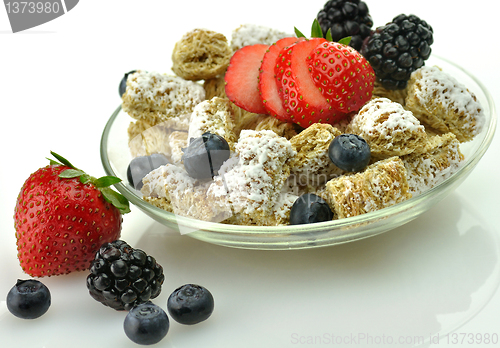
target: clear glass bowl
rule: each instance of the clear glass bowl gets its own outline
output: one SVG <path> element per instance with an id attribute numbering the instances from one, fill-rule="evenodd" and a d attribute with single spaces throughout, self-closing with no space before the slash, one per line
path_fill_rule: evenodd
<path id="1" fill-rule="evenodd" d="M 462 183 L 475 167 L 491 143 L 496 126 L 496 113 L 493 99 L 482 83 L 464 69 L 445 59 L 433 56 L 425 65 L 437 65 L 462 83 L 477 96 L 485 111 L 486 123 L 481 133 L 472 141 L 461 145 L 461 150 L 465 156 L 465 160 L 461 168 L 446 180 L 427 192 L 391 207 L 358 216 L 326 222 L 304 225 L 263 227 L 259 226 L 242 226 L 202 221 L 176 215 L 153 206 L 142 199 L 140 193 L 128 185 L 126 173 L 128 164 L 132 158 L 128 146 L 127 128 L 132 119 L 118 107 L 108 121 L 102 135 L 101 144 L 101 159 L 106 173 L 121 178 L 122 182 L 115 185 L 116 189 L 146 214 L 158 222 L 189 236 L 207 242 L 232 247 L 254 249 L 290 249 L 320 247 L 353 241 L 383 233 L 402 225 L 416 218 L 442 200 Z"/>

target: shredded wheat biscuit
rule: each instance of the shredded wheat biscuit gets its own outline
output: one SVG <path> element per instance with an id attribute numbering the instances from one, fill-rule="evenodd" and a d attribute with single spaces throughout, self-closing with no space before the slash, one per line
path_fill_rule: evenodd
<path id="1" fill-rule="evenodd" d="M 484 112 L 475 95 L 453 77 L 442 71 L 437 67 L 427 67 L 425 66 L 412 73 L 408 86 L 408 94 L 405 101 L 406 108 L 412 111 L 417 118 L 439 131 L 443 133 L 451 132 L 455 134 L 460 142 L 470 141 L 475 135 L 479 133 L 484 123 Z"/>
<path id="2" fill-rule="evenodd" d="M 170 159 L 171 163 L 179 165 L 183 162 L 182 161 L 183 149 L 188 146 L 188 132 L 182 131 L 173 131 L 168 138 L 168 142 L 170 149 Z"/>
<path id="3" fill-rule="evenodd" d="M 138 120 L 144 120 L 151 125 L 155 125 L 173 118 L 186 114 L 190 114 L 195 106 L 205 99 L 205 91 L 202 85 L 174 76 L 152 72 L 138 71 L 128 77 L 126 90 L 122 97 L 122 105 L 123 111 L 127 113 L 132 117 Z"/>
<path id="4" fill-rule="evenodd" d="M 233 31 L 231 41 L 231 48 L 235 51 L 243 47 L 248 45 L 259 44 L 264 44 L 271 45 L 280 39 L 287 37 L 291 37 L 295 35 L 283 32 L 267 27 L 258 25 L 248 24 L 244 24 L 239 27 Z"/>
<path id="5" fill-rule="evenodd" d="M 255 131 L 266 130 L 270 130 L 274 132 L 278 135 L 284 137 L 289 140 L 298 133 L 297 132 L 293 123 L 284 122 L 270 115 L 262 115 L 247 113 L 244 117 L 240 116 L 238 124 L 240 131 L 244 129 L 257 130 Z"/>
<path id="6" fill-rule="evenodd" d="M 414 152 L 420 152 L 425 145 L 426 137 L 425 129 L 411 112 L 404 109 L 401 105 L 386 98 L 379 98 L 371 100 L 361 108 L 358 114 L 354 116 L 347 128 L 348 132 L 356 134 L 362 137 L 369 145 L 373 157 L 380 158 L 385 158 L 404 155 Z"/>
<path id="7" fill-rule="evenodd" d="M 401 157 L 407 170 L 408 183 L 410 191 L 414 196 L 422 193 L 430 189 L 446 179 L 459 169 L 464 158 L 459 147 L 460 143 L 452 132 L 441 136 L 437 135 L 430 137 L 426 147 L 425 152 L 418 154 L 412 154 Z"/>
<path id="8" fill-rule="evenodd" d="M 235 134 L 234 115 L 229 100 L 223 98 L 215 97 L 198 104 L 194 109 L 191 118 L 188 135 L 188 139 L 201 137 L 203 133 L 208 132 L 219 135 L 227 141 L 232 150 L 237 140 L 237 135 Z"/>
<path id="9" fill-rule="evenodd" d="M 230 210 L 221 210 L 219 206 L 213 205 L 207 196 L 207 190 L 213 182 L 199 182 L 195 179 L 191 178 L 184 169 L 172 164 L 167 164 L 152 171 L 143 178 L 143 185 L 141 192 L 147 200 L 154 205 L 178 215 L 206 221 L 216 222 L 220 222 L 228 218 L 232 214 Z"/>
<path id="10" fill-rule="evenodd" d="M 326 182 L 332 178 L 339 175 L 343 172 L 333 164 L 329 157 L 328 151 L 331 141 L 336 137 L 342 134 L 339 130 L 329 124 L 315 123 L 290 139 L 292 146 L 297 153 L 290 164 L 291 172 L 301 186 L 317 186 Z"/>
<path id="11" fill-rule="evenodd" d="M 290 173 L 289 162 L 295 153 L 289 141 L 268 130 L 259 131 L 243 130 L 235 147 L 237 156 L 230 159 L 223 164 L 208 191 L 208 195 L 214 204 L 224 207 L 229 202 L 234 215 L 225 222 L 236 224 L 263 224 L 270 214 L 279 197 L 282 188 Z M 218 202 L 223 197 L 222 203 Z"/>
<path id="12" fill-rule="evenodd" d="M 407 94 L 407 89 L 405 89 L 389 90 L 383 87 L 381 83 L 377 80 L 376 80 L 374 84 L 374 88 L 372 94 L 372 99 L 379 98 L 385 98 L 389 99 L 394 102 L 401 104 L 403 106 L 405 105 L 405 101 Z"/>
<path id="13" fill-rule="evenodd" d="M 225 92 L 225 81 L 224 76 L 219 76 L 214 78 L 205 80 L 203 86 L 205 91 L 206 97 L 207 100 L 211 99 L 214 97 L 227 98 L 227 96 Z"/>
<path id="14" fill-rule="evenodd" d="M 185 34 L 175 45 L 172 55 L 172 60 L 173 64 L 172 69 L 174 73 L 184 79 L 196 81 L 210 79 L 222 74 L 227 70 L 232 53 L 232 51 L 225 36 L 223 34 L 204 29 L 196 29 Z"/>
<path id="15" fill-rule="evenodd" d="M 331 180 L 327 182 L 324 189 L 317 192 L 321 197 L 326 200 L 339 219 L 355 216 L 388 207 L 401 202 L 411 197 L 407 180 L 405 167 L 402 161 L 399 157 L 394 156 L 390 158 L 377 162 L 369 166 L 365 171 L 350 175 L 345 175 Z"/>
<path id="16" fill-rule="evenodd" d="M 178 132 L 187 133 L 189 122 L 189 117 L 186 115 L 181 115 L 155 125 L 152 125 L 145 120 L 138 120 L 130 124 L 128 128 L 129 144 L 129 148 L 133 157 L 150 155 L 154 153 L 163 153 L 169 160 L 172 155 L 172 147 L 169 140 L 170 135 L 174 132 Z"/>

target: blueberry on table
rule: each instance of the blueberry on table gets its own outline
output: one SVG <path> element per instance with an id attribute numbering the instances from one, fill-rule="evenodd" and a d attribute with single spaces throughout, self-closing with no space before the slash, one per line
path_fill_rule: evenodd
<path id="1" fill-rule="evenodd" d="M 120 97 L 122 97 L 126 90 L 126 83 L 129 75 L 130 75 L 136 72 L 136 70 L 132 70 L 131 72 L 125 73 L 119 85 L 119 93 Z"/>
<path id="2" fill-rule="evenodd" d="M 334 218 L 334 214 L 326 201 L 317 195 L 310 193 L 302 195 L 296 199 L 290 211 L 290 224 L 292 225 L 316 223 L 317 222 L 330 221 Z"/>
<path id="3" fill-rule="evenodd" d="M 160 342 L 165 337 L 169 330 L 170 323 L 166 312 L 158 306 L 150 302 L 147 302 L 133 307 L 128 313 L 124 321 L 124 330 L 128 338 L 134 342 L 141 345 L 150 345 Z"/>
<path id="4" fill-rule="evenodd" d="M 140 190 L 143 185 L 142 179 L 153 170 L 158 168 L 169 163 L 168 159 L 162 154 L 153 154 L 149 156 L 143 156 L 135 157 L 130 163 L 127 169 L 127 178 L 129 182 L 136 190 Z"/>
<path id="5" fill-rule="evenodd" d="M 348 172 L 357 172 L 363 170 L 369 163 L 371 156 L 370 148 L 366 141 L 358 135 L 352 134 L 343 134 L 334 138 L 330 144 L 328 153 L 331 161 L 339 168 Z"/>
<path id="6" fill-rule="evenodd" d="M 44 284 L 37 280 L 18 280 L 15 286 L 8 293 L 6 302 L 8 310 L 17 317 L 24 319 L 34 319 L 39 317 L 46 313 L 51 304 L 51 295 L 49 290 Z"/>
<path id="7" fill-rule="evenodd" d="M 199 179 L 206 179 L 214 177 L 222 165 L 230 156 L 230 149 L 226 140 L 222 137 L 218 135 L 207 132 L 200 137 L 191 139 L 189 146 L 183 149 L 183 154 L 182 158 L 184 166 L 187 172 L 192 178 Z"/>
<path id="8" fill-rule="evenodd" d="M 214 300 L 212 294 L 205 288 L 201 286 L 193 284 L 186 284 L 176 289 L 169 297 L 167 301 L 167 309 L 172 318 L 179 323 L 189 325 L 195 324 L 204 321 L 210 317 L 214 309 Z"/>

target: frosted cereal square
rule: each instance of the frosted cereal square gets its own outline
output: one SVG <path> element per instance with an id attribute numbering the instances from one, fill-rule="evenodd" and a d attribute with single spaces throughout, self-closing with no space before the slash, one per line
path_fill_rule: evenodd
<path id="1" fill-rule="evenodd" d="M 216 206 L 222 197 L 226 197 L 231 206 L 234 215 L 227 222 L 238 224 L 254 224 L 261 225 L 272 212 L 274 206 L 279 198 L 281 189 L 290 173 L 289 161 L 296 154 L 289 141 L 268 130 L 259 131 L 243 130 L 235 147 L 236 156 L 225 162 L 219 171 L 219 175 L 214 178 L 214 183 L 209 187 L 208 194 Z M 226 203 L 224 199 L 222 206 Z"/>
<path id="2" fill-rule="evenodd" d="M 248 45 L 259 44 L 264 44 L 271 45 L 280 39 L 287 37 L 295 36 L 295 35 L 287 33 L 274 29 L 264 26 L 257 25 L 251 24 L 245 24 L 232 31 L 231 48 L 235 51 L 243 47 Z"/>
<path id="3" fill-rule="evenodd" d="M 188 217 L 205 221 L 218 222 L 223 221 L 232 215 L 231 211 L 220 209 L 220 206 L 214 206 L 207 196 L 207 191 L 211 182 L 207 182 L 201 183 L 190 177 L 184 169 L 172 164 L 167 164 L 152 171 L 143 178 L 143 186 L 141 190 L 145 200 L 160 208 L 181 216 Z"/>
<path id="4" fill-rule="evenodd" d="M 479 133 L 485 121 L 484 111 L 474 94 L 454 78 L 437 67 L 429 67 L 425 66 L 412 73 L 408 86 L 408 94 L 405 101 L 405 106 L 414 113 L 414 115 L 426 124 L 442 133 L 453 132 L 459 141 L 463 142 L 471 140 L 475 135 Z"/>
<path id="5" fill-rule="evenodd" d="M 129 148 L 133 157 L 150 155 L 154 153 L 159 153 L 163 154 L 170 159 L 175 155 L 171 152 L 178 150 L 173 147 L 170 140 L 172 133 L 186 133 L 186 139 L 189 122 L 189 118 L 184 115 L 180 117 L 175 117 L 155 125 L 151 125 L 145 120 L 138 120 L 134 122 L 131 122 L 128 128 L 129 144 Z M 187 145 L 183 145 L 185 148 Z"/>
<path id="6" fill-rule="evenodd" d="M 418 154 L 412 154 L 402 157 L 403 162 L 407 170 L 408 182 L 410 191 L 414 196 L 422 193 L 430 189 L 446 179 L 459 169 L 464 158 L 459 147 L 460 144 L 453 133 L 448 133 L 443 135 L 435 135 L 430 137 L 426 147 L 425 152 Z"/>
<path id="7" fill-rule="evenodd" d="M 292 174 L 301 186 L 311 185 L 316 186 L 324 183 L 333 177 L 342 174 L 342 170 L 336 167 L 331 161 L 329 157 L 328 151 L 331 141 L 342 133 L 338 129 L 329 124 L 315 123 L 290 139 L 292 146 L 297 153 L 290 165 Z"/>
<path id="8" fill-rule="evenodd" d="M 211 99 L 201 102 L 195 107 L 191 116 L 191 120 L 188 133 L 188 139 L 201 137 L 206 131 L 223 137 L 232 149 L 237 139 L 234 129 L 234 116 L 229 101 L 223 98 L 215 97 Z"/>
<path id="9" fill-rule="evenodd" d="M 374 211 L 397 204 L 411 198 L 408 185 L 405 166 L 400 158 L 395 156 L 375 163 L 366 168 L 365 171 L 350 175 L 345 175 L 331 180 L 326 183 L 326 188 L 318 193 L 330 206 L 336 217 L 340 219 L 355 216 Z"/>
<path id="10" fill-rule="evenodd" d="M 425 145 L 427 135 L 424 128 L 419 121 L 411 112 L 404 109 L 401 105 L 386 98 L 371 99 L 366 105 L 365 104 L 353 118 L 347 128 L 347 132 L 353 133 L 362 137 L 369 145 L 373 157 L 378 158 L 386 158 L 394 156 L 399 156 L 421 151 Z"/>
<path id="11" fill-rule="evenodd" d="M 155 125 L 168 119 L 174 117 L 184 114 L 189 114 L 197 104 L 205 99 L 205 91 L 202 85 L 174 76 L 152 72 L 138 71 L 128 76 L 126 90 L 122 97 L 122 105 L 123 111 L 127 113 L 132 117 L 139 120 L 147 120 L 149 124 Z"/>

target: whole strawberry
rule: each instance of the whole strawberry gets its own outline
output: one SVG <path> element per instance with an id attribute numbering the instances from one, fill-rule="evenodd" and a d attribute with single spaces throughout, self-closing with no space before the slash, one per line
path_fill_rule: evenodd
<path id="1" fill-rule="evenodd" d="M 59 162 L 52 160 L 49 165 L 34 172 L 25 182 L 17 199 L 14 217 L 19 261 L 23 271 L 34 277 L 40 277 L 66 274 L 74 271 L 87 270 L 101 244 L 119 239 L 121 230 L 122 214 L 130 212 L 128 201 L 123 196 L 112 190 L 109 186 L 118 183 L 120 179 L 108 176 L 97 179 L 76 168 L 68 161 L 55 153 L 50 152 Z"/>

